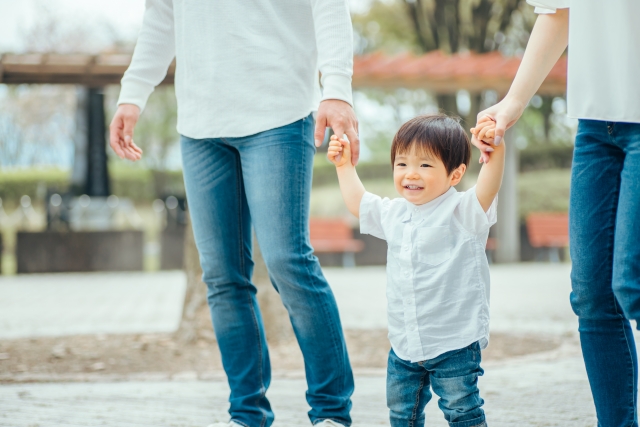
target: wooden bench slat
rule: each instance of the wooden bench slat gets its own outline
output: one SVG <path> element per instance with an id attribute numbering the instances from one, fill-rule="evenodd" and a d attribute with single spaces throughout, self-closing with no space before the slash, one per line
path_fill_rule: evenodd
<path id="1" fill-rule="evenodd" d="M 568 214 L 532 213 L 527 218 L 526 222 L 528 235 L 531 246 L 535 248 L 548 247 L 565 247 L 569 245 L 568 224 Z"/>
<path id="2" fill-rule="evenodd" d="M 309 222 L 311 244 L 315 252 L 320 253 L 359 252 L 363 250 L 364 246 L 363 242 L 353 238 L 353 231 L 347 223 L 340 219 L 331 219 L 311 218 Z"/>

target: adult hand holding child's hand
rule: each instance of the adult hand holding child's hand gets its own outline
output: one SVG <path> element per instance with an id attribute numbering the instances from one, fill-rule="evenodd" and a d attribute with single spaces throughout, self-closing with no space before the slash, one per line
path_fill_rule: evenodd
<path id="1" fill-rule="evenodd" d="M 491 147 L 494 143 L 496 136 L 496 122 L 489 116 L 486 115 L 479 119 L 475 127 L 470 129 L 472 136 L 472 143 L 477 146 L 481 143 L 487 147 L 483 147 L 484 151 L 481 148 L 481 156 L 478 163 L 488 163 L 490 158 L 490 154 L 495 149 Z"/>
<path id="2" fill-rule="evenodd" d="M 328 150 L 327 157 L 336 167 L 340 167 L 346 164 L 351 164 L 351 151 L 349 142 L 338 138 L 337 135 L 333 135 L 330 140 Z"/>

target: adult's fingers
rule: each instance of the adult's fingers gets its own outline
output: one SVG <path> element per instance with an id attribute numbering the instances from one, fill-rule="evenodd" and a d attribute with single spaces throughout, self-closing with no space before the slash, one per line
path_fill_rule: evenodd
<path id="1" fill-rule="evenodd" d="M 109 130 L 109 137 L 110 145 L 112 149 L 121 159 L 125 158 L 125 154 L 120 144 L 123 137 L 122 131 L 123 127 L 122 118 L 120 115 L 116 114 L 113 119 L 110 125 Z"/>
<path id="2" fill-rule="evenodd" d="M 359 148 L 360 142 L 359 137 L 355 129 L 351 127 L 346 133 L 349 140 L 349 144 L 347 148 L 345 148 L 351 152 L 351 160 L 353 165 L 356 166 L 358 162 L 359 158 L 360 146 Z"/>
<path id="3" fill-rule="evenodd" d="M 489 144 L 485 143 L 477 138 L 476 135 L 472 135 L 471 142 L 471 143 L 479 149 L 482 153 L 487 152 L 493 152 L 494 150 Z"/>
<path id="4" fill-rule="evenodd" d="M 316 121 L 314 135 L 314 142 L 316 147 L 320 146 L 324 140 L 325 135 L 326 131 L 327 123 L 326 117 L 321 113 L 319 112 L 317 118 L 316 116 Z"/>
<path id="5" fill-rule="evenodd" d="M 496 118 L 496 125 L 495 130 L 494 145 L 498 146 L 499 145 L 500 145 L 505 134 L 508 123 L 506 119 L 502 115 L 498 115 Z"/>
<path id="6" fill-rule="evenodd" d="M 136 122 L 132 117 L 125 116 L 123 122 L 124 122 L 123 131 L 123 135 L 124 145 L 130 147 L 133 142 L 133 132 Z"/>

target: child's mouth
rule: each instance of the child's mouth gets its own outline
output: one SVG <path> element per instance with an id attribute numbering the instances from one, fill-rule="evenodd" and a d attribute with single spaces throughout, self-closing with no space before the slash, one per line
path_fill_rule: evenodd
<path id="1" fill-rule="evenodd" d="M 404 188 L 406 189 L 415 191 L 416 190 L 421 190 L 425 187 L 421 187 L 416 185 L 405 185 Z"/>

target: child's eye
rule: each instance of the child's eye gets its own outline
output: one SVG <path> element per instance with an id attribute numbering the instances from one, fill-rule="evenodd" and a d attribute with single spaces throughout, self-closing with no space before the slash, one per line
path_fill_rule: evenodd
<path id="1" fill-rule="evenodd" d="M 421 167 L 432 167 L 428 164 L 421 164 Z"/>
<path id="2" fill-rule="evenodd" d="M 403 167 L 407 165 L 404 163 L 399 163 L 395 165 L 398 166 L 402 166 Z"/>

